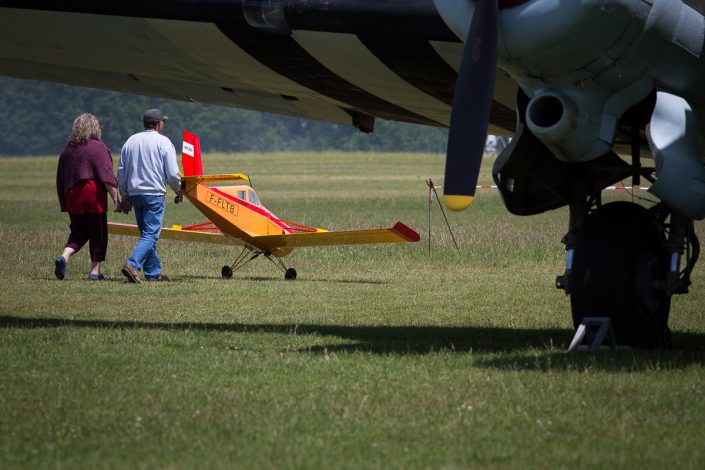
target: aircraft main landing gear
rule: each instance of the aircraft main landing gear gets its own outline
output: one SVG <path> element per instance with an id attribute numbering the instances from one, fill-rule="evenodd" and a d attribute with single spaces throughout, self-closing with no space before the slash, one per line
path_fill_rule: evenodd
<path id="1" fill-rule="evenodd" d="M 254 252 L 251 256 L 247 257 L 251 251 L 253 251 L 246 247 L 241 251 L 232 265 L 226 265 L 222 267 L 221 271 L 221 275 L 223 279 L 231 279 L 233 276 L 234 271 L 235 271 L 259 256 L 262 252 Z"/>
<path id="2" fill-rule="evenodd" d="M 253 251 L 249 248 L 245 247 L 240 253 L 233 264 L 223 266 L 221 270 L 221 275 L 223 279 L 232 279 L 234 271 L 235 271 L 256 258 L 262 254 L 284 272 L 284 276 L 285 280 L 295 280 L 297 276 L 297 271 L 293 268 L 287 268 L 279 256 L 273 256 L 271 253 L 259 251 Z M 248 255 L 252 252 L 251 256 Z"/>
<path id="3" fill-rule="evenodd" d="M 654 216 L 644 207 L 629 202 L 615 202 L 601 207 L 588 215 L 577 237 L 571 282 L 571 304 L 574 327 L 578 326 L 584 317 L 595 316 L 610 317 L 618 340 L 622 344 L 647 347 L 653 347 L 668 343 L 668 318 L 670 307 L 670 295 L 661 287 L 666 277 L 668 254 L 660 239 Z"/>
<path id="4" fill-rule="evenodd" d="M 570 294 L 573 322 L 576 329 L 584 317 L 610 317 L 619 344 L 649 348 L 671 346 L 668 322 L 672 294 L 687 293 L 690 282 L 690 274 L 699 254 L 699 245 L 690 220 L 668 212 L 662 203 L 649 209 L 631 202 L 614 202 L 599 206 L 576 221 L 575 214 L 571 210 L 571 230 L 566 237 L 568 256 L 565 275 L 558 278 L 556 285 Z M 686 268 L 680 271 L 680 259 L 685 254 Z M 670 223 L 665 222 L 670 215 Z"/>

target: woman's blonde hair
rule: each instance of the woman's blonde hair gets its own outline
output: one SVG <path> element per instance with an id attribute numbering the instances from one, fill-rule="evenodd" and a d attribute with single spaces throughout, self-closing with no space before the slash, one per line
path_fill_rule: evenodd
<path id="1" fill-rule="evenodd" d="M 80 115 L 74 120 L 72 133 L 69 139 L 72 143 L 77 144 L 89 141 L 89 140 L 94 139 L 101 140 L 101 131 L 98 119 L 93 115 L 89 113 L 85 113 Z"/>

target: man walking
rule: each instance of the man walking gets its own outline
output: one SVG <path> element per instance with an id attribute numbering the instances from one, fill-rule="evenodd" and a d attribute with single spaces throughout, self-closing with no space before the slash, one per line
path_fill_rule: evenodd
<path id="1" fill-rule="evenodd" d="M 127 212 L 130 204 L 135 211 L 135 215 L 140 234 L 131 257 L 127 259 L 122 269 L 123 275 L 132 283 L 142 282 L 140 271 L 144 270 L 144 279 L 150 281 L 163 281 L 168 279 L 163 275 L 161 263 L 156 247 L 160 235 L 165 207 L 166 184 L 181 196 L 180 178 L 174 145 L 166 136 L 161 135 L 167 117 L 158 109 L 150 109 L 143 114 L 144 130 L 131 136 L 122 147 L 117 176 L 121 195 L 127 198 L 128 206 L 121 208 Z"/>

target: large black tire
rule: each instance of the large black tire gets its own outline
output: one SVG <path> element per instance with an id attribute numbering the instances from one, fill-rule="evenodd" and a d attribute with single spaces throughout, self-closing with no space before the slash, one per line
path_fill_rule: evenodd
<path id="1" fill-rule="evenodd" d="M 576 329 L 584 317 L 610 317 L 613 325 L 618 344 L 649 348 L 667 344 L 669 340 L 668 319 L 670 308 L 670 298 L 657 281 L 665 281 L 669 256 L 661 241 L 659 230 L 650 212 L 642 206 L 627 202 L 614 202 L 603 206 L 587 216 L 577 238 L 571 281 L 571 302 L 573 321 Z"/>

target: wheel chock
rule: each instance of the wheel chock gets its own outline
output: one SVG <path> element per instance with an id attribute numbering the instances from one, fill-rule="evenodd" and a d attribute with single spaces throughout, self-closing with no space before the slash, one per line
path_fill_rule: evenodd
<path id="1" fill-rule="evenodd" d="M 627 350 L 632 349 L 628 346 L 621 346 L 617 345 L 615 336 L 610 317 L 584 317 L 577 329 L 569 347 L 566 352 L 571 352 L 575 350 L 584 350 L 595 351 L 608 349 L 613 350 Z M 604 344 L 606 340 L 607 345 Z"/>

